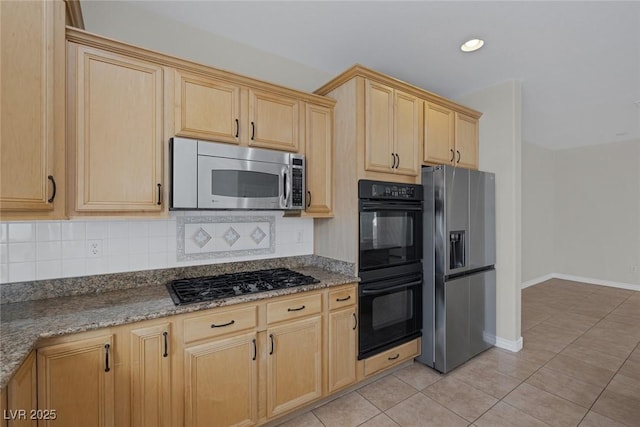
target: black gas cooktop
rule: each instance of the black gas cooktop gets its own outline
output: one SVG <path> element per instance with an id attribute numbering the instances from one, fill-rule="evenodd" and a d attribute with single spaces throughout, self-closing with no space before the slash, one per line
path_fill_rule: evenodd
<path id="1" fill-rule="evenodd" d="M 317 283 L 321 282 L 311 276 L 304 275 L 300 273 L 283 268 L 243 272 L 213 276 L 179 279 L 171 281 L 166 285 L 173 302 L 177 305 L 208 301 L 242 295 Z"/>

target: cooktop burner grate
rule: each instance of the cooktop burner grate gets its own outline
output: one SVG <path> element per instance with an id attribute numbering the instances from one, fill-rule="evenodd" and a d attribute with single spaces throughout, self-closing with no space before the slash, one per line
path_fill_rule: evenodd
<path id="1" fill-rule="evenodd" d="M 207 301 L 272 290 L 311 284 L 321 282 L 313 277 L 283 268 L 235 273 L 213 276 L 179 279 L 171 281 L 166 285 L 173 302 L 178 305 Z"/>

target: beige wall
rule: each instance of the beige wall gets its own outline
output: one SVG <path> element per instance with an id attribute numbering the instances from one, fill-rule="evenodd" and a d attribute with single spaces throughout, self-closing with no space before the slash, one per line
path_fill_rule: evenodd
<path id="1" fill-rule="evenodd" d="M 483 170 L 496 173 L 496 235 L 497 257 L 496 265 L 497 281 L 497 326 L 498 345 L 515 350 L 521 345 L 520 293 L 521 273 L 521 82 L 509 81 L 473 93 L 457 100 L 461 103 L 483 112 L 480 122 L 480 145 L 479 166 Z"/>
<path id="2" fill-rule="evenodd" d="M 160 15 L 141 10 L 130 2 L 108 1 L 82 1 L 82 8 L 86 29 L 91 32 L 125 42 L 259 79 L 300 90 L 312 92 L 334 76 L 327 73 L 264 51 L 172 21 Z"/>
<path id="3" fill-rule="evenodd" d="M 522 147 L 522 281 L 527 282 L 543 277 L 555 272 L 556 253 L 555 246 L 555 182 L 554 151 L 532 144 L 523 142 Z"/>
<path id="4" fill-rule="evenodd" d="M 555 240 L 556 254 L 555 273 L 626 284 L 640 285 L 640 274 L 632 268 L 640 269 L 640 141 L 608 144 L 564 150 L 554 152 L 556 169 L 555 174 Z"/>

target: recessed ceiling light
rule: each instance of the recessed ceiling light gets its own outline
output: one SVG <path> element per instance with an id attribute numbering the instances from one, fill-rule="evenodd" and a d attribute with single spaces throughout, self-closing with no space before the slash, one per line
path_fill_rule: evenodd
<path id="1" fill-rule="evenodd" d="M 483 46 L 484 42 L 482 39 L 471 39 L 462 44 L 461 49 L 464 52 L 471 52 L 475 51 L 479 49 Z"/>

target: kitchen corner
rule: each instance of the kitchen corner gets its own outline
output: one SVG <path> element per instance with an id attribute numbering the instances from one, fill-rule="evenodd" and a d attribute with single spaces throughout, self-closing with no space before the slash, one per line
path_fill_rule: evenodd
<path id="1" fill-rule="evenodd" d="M 0 348 L 0 388 L 4 387 L 25 358 L 41 339 L 94 330 L 213 308 L 227 306 L 357 282 L 352 264 L 314 255 L 305 255 L 271 259 L 121 273 L 10 284 L 0 286 Z M 267 268 L 287 268 L 318 279 L 319 283 L 227 298 L 219 300 L 179 306 L 174 305 L 165 286 L 167 282 L 179 278 L 217 275 L 243 271 L 253 271 Z"/>

